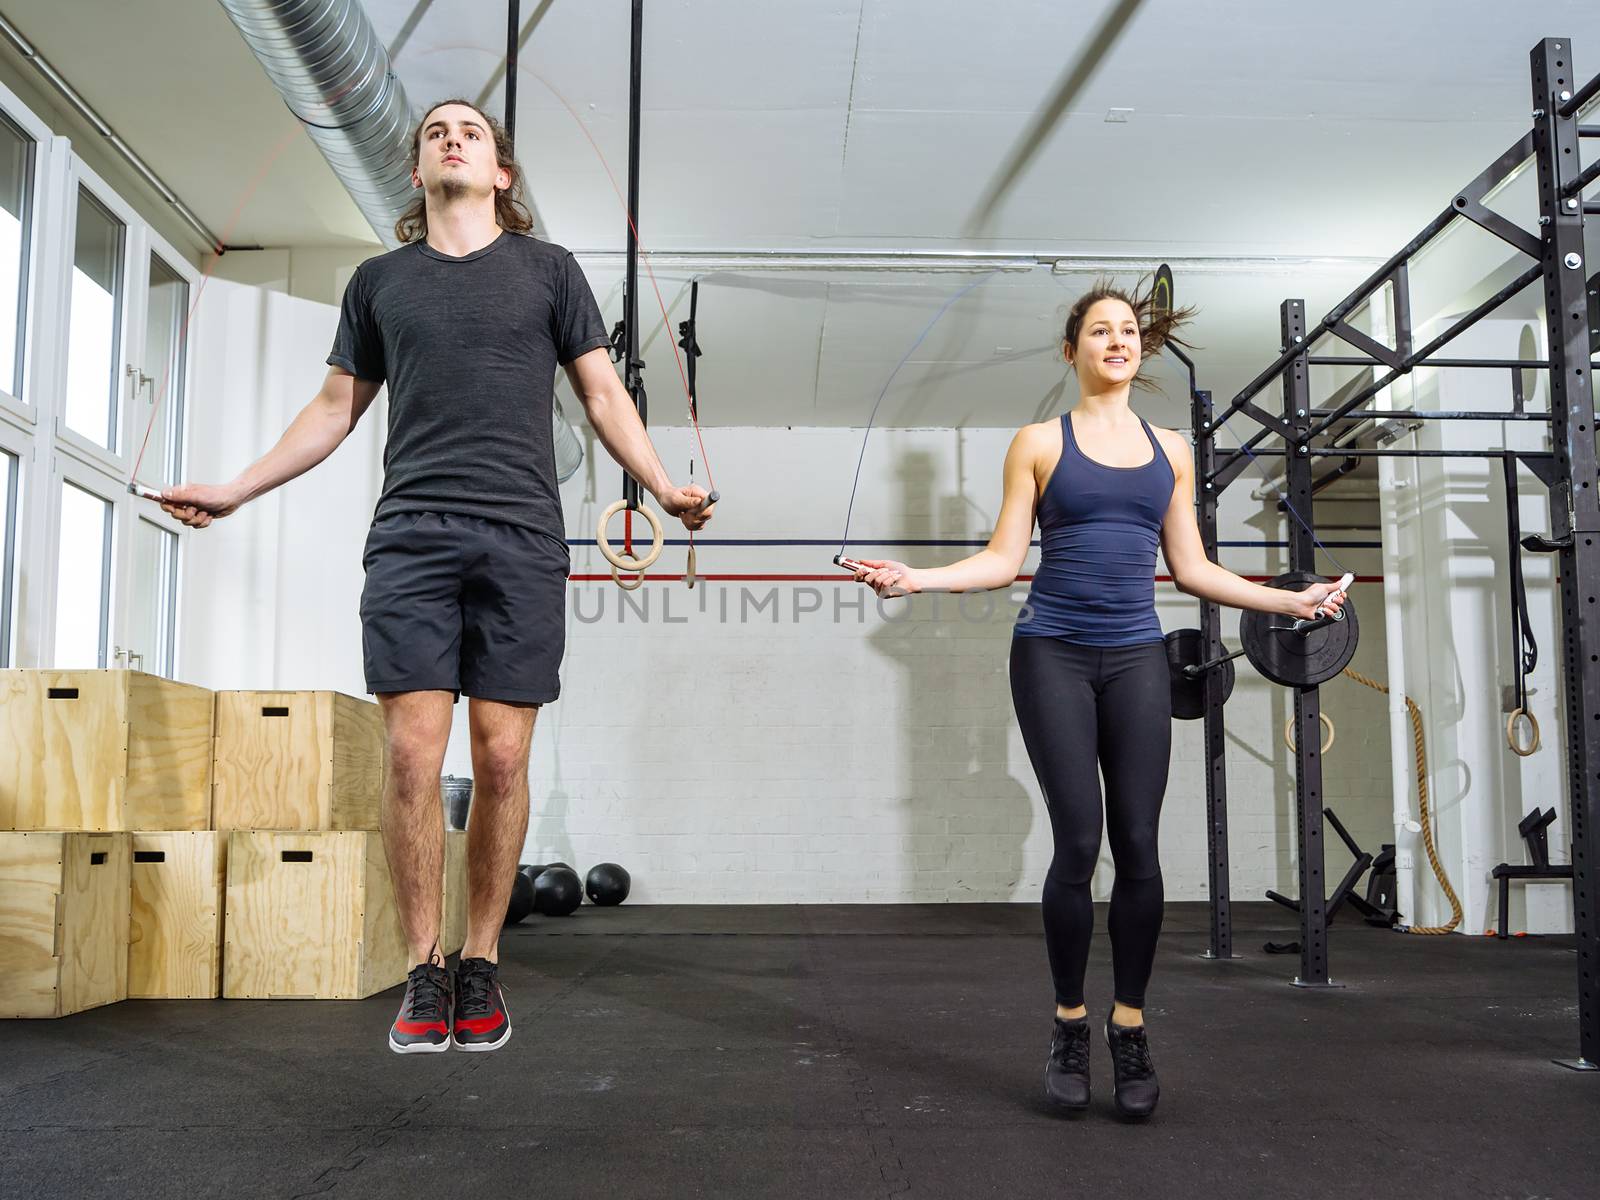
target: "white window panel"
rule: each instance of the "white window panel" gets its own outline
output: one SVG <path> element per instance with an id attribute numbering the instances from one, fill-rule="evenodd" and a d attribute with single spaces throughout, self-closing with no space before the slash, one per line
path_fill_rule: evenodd
<path id="1" fill-rule="evenodd" d="M 127 226 L 87 188 L 79 185 L 69 291 L 66 382 L 61 423 L 96 446 L 114 454 L 119 451 L 117 432 L 119 413 L 122 305 L 124 296 Z"/>
<path id="2" fill-rule="evenodd" d="M 115 506 L 111 501 L 67 479 L 62 479 L 59 494 L 58 551 L 56 584 L 54 666 L 59 669 L 103 668 L 107 666 L 114 554 Z"/>
<path id="3" fill-rule="evenodd" d="M 131 582 L 128 589 L 123 636 L 117 647 L 129 667 L 171 677 L 174 668 L 174 654 L 178 568 L 180 540 L 176 532 L 141 517 L 134 520 L 131 546 Z"/>
<path id="4" fill-rule="evenodd" d="M 22 466 L 20 456 L 0 449 L 0 667 L 11 667 L 14 663 L 13 637 L 18 551 L 21 538 L 21 486 Z"/>

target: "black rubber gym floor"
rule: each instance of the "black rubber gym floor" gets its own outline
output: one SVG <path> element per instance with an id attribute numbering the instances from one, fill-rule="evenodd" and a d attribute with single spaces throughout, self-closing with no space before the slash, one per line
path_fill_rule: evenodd
<path id="1" fill-rule="evenodd" d="M 1420 938 L 1340 923 L 1330 943 L 1338 990 L 1306 992 L 1288 986 L 1298 959 L 1265 957 L 1260 943 L 1293 935 L 1273 905 L 1234 905 L 1240 961 L 1204 962 L 1204 906 L 1170 905 L 1147 1016 L 1164 1096 L 1152 1121 L 1129 1125 L 1113 1116 L 1104 1040 L 1095 1040 L 1095 1104 L 1086 1116 L 1058 1117 L 1040 1098 L 1052 1007 L 1037 913 L 1032 905 L 586 908 L 567 920 L 532 919 L 503 938 L 503 976 L 516 1033 L 501 1052 L 397 1057 L 384 1044 L 399 989 L 361 1003 L 128 1002 L 54 1022 L 0 1022 L 0 1192 L 8 1197 L 325 1196 L 684 1197 L 1261 1196 L 1595 1197 L 1600 1075 L 1564 1071 L 1549 1060 L 1576 1054 L 1576 981 L 1571 939 Z M 1109 948 L 1101 938 L 1089 976 L 1094 1017 L 1109 1000 Z"/>

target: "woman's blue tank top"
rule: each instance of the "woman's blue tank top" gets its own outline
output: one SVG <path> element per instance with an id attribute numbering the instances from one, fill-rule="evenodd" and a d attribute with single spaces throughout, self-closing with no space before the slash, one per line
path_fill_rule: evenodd
<path id="1" fill-rule="evenodd" d="M 1096 647 L 1128 646 L 1163 640 L 1154 602 L 1155 568 L 1160 529 L 1173 494 L 1176 475 L 1148 424 L 1140 420 L 1154 455 L 1145 465 L 1125 468 L 1108 466 L 1089 458 L 1078 446 L 1069 414 L 1062 414 L 1062 454 L 1036 506 L 1042 554 L 1029 596 L 1013 631 L 1019 636 L 1049 636 Z"/>

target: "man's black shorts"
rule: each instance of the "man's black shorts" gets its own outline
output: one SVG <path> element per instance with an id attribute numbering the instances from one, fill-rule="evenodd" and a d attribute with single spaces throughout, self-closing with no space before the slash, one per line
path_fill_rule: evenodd
<path id="1" fill-rule="evenodd" d="M 372 694 L 439 689 L 495 701 L 543 705 L 558 698 L 565 636 L 565 598 L 570 556 L 564 542 L 524 527 L 481 518 L 429 512 L 404 512 L 381 517 L 370 529 L 363 557 L 366 579 L 360 607 L 367 688 Z"/>

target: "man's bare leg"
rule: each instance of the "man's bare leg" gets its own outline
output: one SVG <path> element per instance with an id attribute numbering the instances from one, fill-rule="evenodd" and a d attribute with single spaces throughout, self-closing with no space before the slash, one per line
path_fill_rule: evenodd
<path id="1" fill-rule="evenodd" d="M 439 776 L 451 729 L 453 696 L 448 690 L 379 694 L 386 729 L 387 765 L 380 823 L 398 911 L 414 965 L 427 962 L 438 954 L 442 907 L 444 825 Z"/>
<path id="2" fill-rule="evenodd" d="M 468 930 L 462 958 L 482 958 L 498 962 L 498 943 L 528 825 L 530 804 L 528 773 L 531 739 L 539 707 L 473 698 L 469 710 L 474 784 L 468 827 L 468 865 L 469 887 Z"/>

